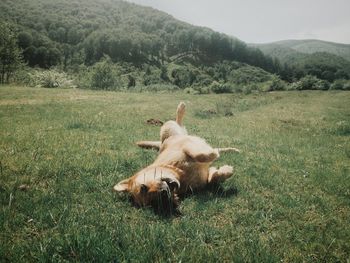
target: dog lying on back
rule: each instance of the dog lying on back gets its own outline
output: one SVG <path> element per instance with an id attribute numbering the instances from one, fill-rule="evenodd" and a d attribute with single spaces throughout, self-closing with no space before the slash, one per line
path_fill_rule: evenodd
<path id="1" fill-rule="evenodd" d="M 135 204 L 142 207 L 149 206 L 160 209 L 163 207 L 170 208 L 175 208 L 177 205 L 177 196 L 198 189 L 203 188 L 209 184 L 216 184 L 222 182 L 233 175 L 233 167 L 228 165 L 217 168 L 211 166 L 212 162 L 219 157 L 220 152 L 232 151 L 239 152 L 237 148 L 213 148 L 207 144 L 204 140 L 198 137 L 188 135 L 186 130 L 182 125 L 185 112 L 185 105 L 182 101 L 177 108 L 176 117 L 176 121 L 168 121 L 161 127 L 160 134 L 160 141 L 141 141 L 136 144 L 143 148 L 153 148 L 159 150 L 159 154 L 154 162 L 131 177 L 122 181 L 115 185 L 113 189 L 118 192 L 126 192 L 130 194 Z"/>

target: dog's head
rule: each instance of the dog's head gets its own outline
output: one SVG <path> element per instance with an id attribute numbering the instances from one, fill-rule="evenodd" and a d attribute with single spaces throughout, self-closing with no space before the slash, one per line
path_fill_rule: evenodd
<path id="1" fill-rule="evenodd" d="M 167 167 L 149 167 L 137 173 L 133 176 L 118 183 L 113 189 L 118 192 L 126 192 L 130 194 L 135 204 L 141 207 L 150 206 L 158 210 L 175 208 L 177 204 L 177 200 L 176 191 L 180 188 L 179 175 L 180 171 L 175 168 Z"/>

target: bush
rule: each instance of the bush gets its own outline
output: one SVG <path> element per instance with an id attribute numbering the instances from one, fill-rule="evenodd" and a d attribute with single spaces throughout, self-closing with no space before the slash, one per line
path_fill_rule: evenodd
<path id="1" fill-rule="evenodd" d="M 271 81 L 268 91 L 279 91 L 286 90 L 287 86 L 286 87 L 286 83 L 276 76 L 271 80 Z"/>
<path id="2" fill-rule="evenodd" d="M 307 75 L 299 80 L 298 82 L 293 83 L 290 87 L 290 89 L 297 90 L 328 90 L 330 86 L 329 82 L 325 80 L 318 79 L 317 77 L 311 75 Z"/>
<path id="3" fill-rule="evenodd" d="M 196 86 L 192 88 L 195 90 L 196 94 L 207 94 L 211 93 L 211 91 L 210 87 L 206 86 Z"/>
<path id="4" fill-rule="evenodd" d="M 174 91 L 179 90 L 179 87 L 175 86 L 176 85 L 166 84 L 154 84 L 144 87 L 144 90 L 149 91 L 154 91 L 152 92 L 161 91 Z"/>
<path id="5" fill-rule="evenodd" d="M 350 80 L 338 79 L 340 80 L 335 80 L 330 87 L 330 89 L 335 90 L 350 90 Z"/>
<path id="6" fill-rule="evenodd" d="M 256 90 L 258 90 L 258 87 L 254 84 L 249 84 L 244 86 L 243 85 L 242 92 L 245 94 L 249 94 Z"/>
<path id="7" fill-rule="evenodd" d="M 115 66 L 111 60 L 110 58 L 106 57 L 101 60 L 101 61 L 97 63 L 93 66 L 91 74 L 90 87 L 93 89 L 114 90 L 118 89 L 120 88 L 120 84 L 117 78 L 115 70 Z"/>
<path id="8" fill-rule="evenodd" d="M 33 73 L 28 73 L 29 75 L 28 81 L 30 86 L 33 86 L 47 88 L 55 88 L 59 87 L 66 88 L 70 88 L 75 87 L 72 80 L 68 78 L 68 77 L 66 73 L 60 72 L 54 69 L 50 69 L 52 70 L 47 70 L 43 71 L 37 70 L 33 71 Z"/>
<path id="9" fill-rule="evenodd" d="M 157 84 L 161 84 L 166 83 L 166 82 L 167 76 L 166 68 L 164 67 L 160 68 L 153 66 L 146 65 L 144 72 L 142 76 L 142 84 L 146 86 L 151 85 Z"/>
<path id="10" fill-rule="evenodd" d="M 348 80 L 344 83 L 343 87 L 343 91 L 344 90 L 350 91 L 350 80 Z"/>
<path id="11" fill-rule="evenodd" d="M 184 91 L 186 94 L 190 94 L 194 95 L 201 94 L 197 89 L 190 87 L 192 88 L 185 88 Z"/>
<path id="12" fill-rule="evenodd" d="M 259 68 L 256 68 L 248 66 L 243 66 L 241 67 L 236 69 L 230 72 L 228 79 L 231 82 L 237 84 L 245 84 L 258 83 L 265 82 L 269 80 L 271 80 L 271 74 Z"/>
<path id="13" fill-rule="evenodd" d="M 179 87 L 171 84 L 154 84 L 146 86 L 142 85 L 136 85 L 135 87 L 131 87 L 128 89 L 129 91 L 138 92 L 152 92 L 167 91 L 171 91 L 171 92 L 179 90 Z"/>
<path id="14" fill-rule="evenodd" d="M 14 75 L 14 82 L 18 84 L 29 85 L 31 85 L 31 74 L 29 73 L 34 73 L 35 70 L 31 69 L 33 68 L 26 67 L 22 67 L 22 68 L 16 71 Z"/>
<path id="15" fill-rule="evenodd" d="M 330 88 L 330 84 L 327 80 L 323 80 L 319 79 L 316 83 L 315 81 L 313 88 L 317 90 L 328 90 Z"/>
<path id="16" fill-rule="evenodd" d="M 214 93 L 218 94 L 223 93 L 233 93 L 234 88 L 233 87 L 231 83 L 231 85 L 228 83 L 223 83 L 213 82 L 210 86 L 210 90 Z"/>
<path id="17" fill-rule="evenodd" d="M 210 86 L 213 81 L 213 80 L 206 75 L 202 74 L 198 74 L 196 77 L 195 84 L 197 86 L 203 86 L 201 87 L 206 86 Z"/>
<path id="18" fill-rule="evenodd" d="M 195 74 L 193 66 L 187 64 L 181 65 L 175 65 L 173 64 L 169 66 L 169 73 L 170 71 L 169 79 L 171 83 L 181 88 L 184 88 L 189 87 L 195 82 L 196 78 L 196 74 Z"/>

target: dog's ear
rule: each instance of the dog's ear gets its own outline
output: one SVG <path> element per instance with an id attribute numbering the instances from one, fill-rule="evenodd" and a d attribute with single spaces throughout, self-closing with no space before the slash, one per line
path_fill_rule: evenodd
<path id="1" fill-rule="evenodd" d="M 121 181 L 113 187 L 113 190 L 117 192 L 127 192 L 129 189 L 129 180 L 131 179 L 126 179 Z"/>

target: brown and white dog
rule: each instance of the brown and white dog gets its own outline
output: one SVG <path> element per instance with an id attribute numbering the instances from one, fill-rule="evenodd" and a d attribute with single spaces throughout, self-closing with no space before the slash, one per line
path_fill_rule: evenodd
<path id="1" fill-rule="evenodd" d="M 182 101 L 177 108 L 176 117 L 176 121 L 168 121 L 161 127 L 160 136 L 161 141 L 142 141 L 137 143 L 138 146 L 145 148 L 153 148 L 159 150 L 159 154 L 154 162 L 131 177 L 122 181 L 115 185 L 113 189 L 118 192 L 128 192 L 137 206 L 176 207 L 178 194 L 184 194 L 189 191 L 197 189 L 203 188 L 209 184 L 216 184 L 221 182 L 232 176 L 233 172 L 232 166 L 226 165 L 219 168 L 211 167 L 212 162 L 218 158 L 220 152 L 225 152 L 229 151 L 240 152 L 235 148 L 213 148 L 207 144 L 204 140 L 198 137 L 188 135 L 186 130 L 182 124 L 185 112 L 185 105 Z"/>

